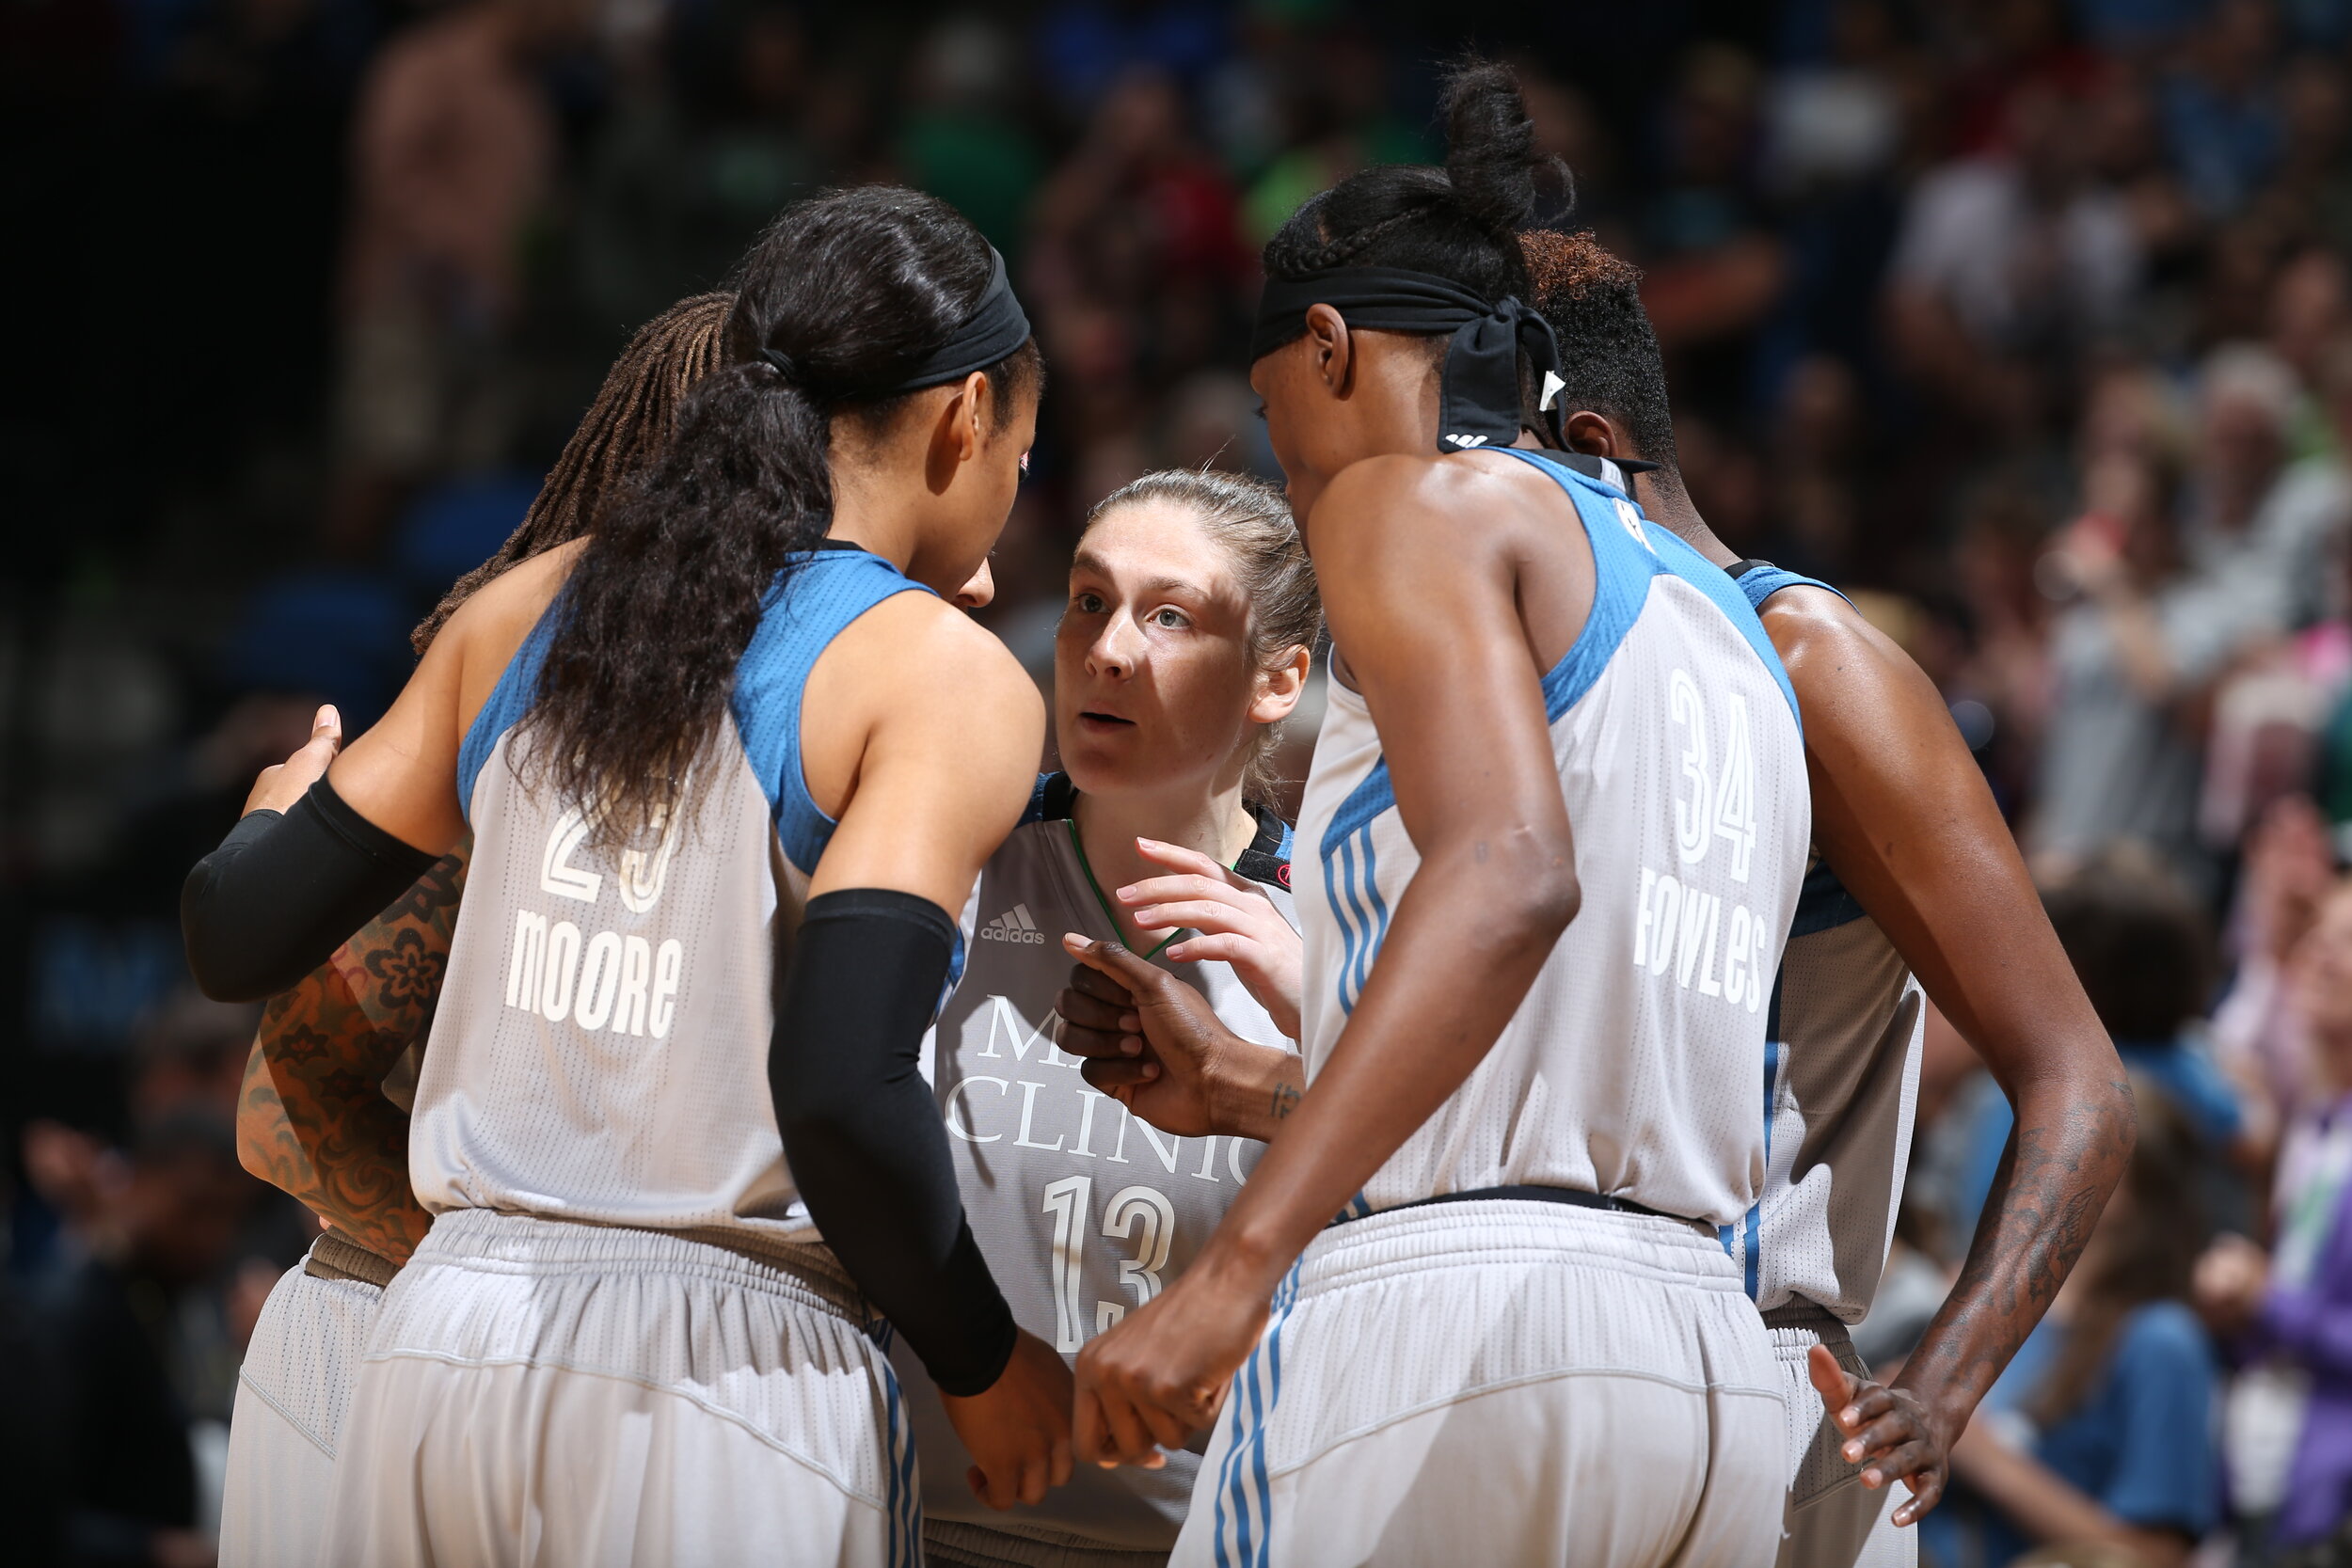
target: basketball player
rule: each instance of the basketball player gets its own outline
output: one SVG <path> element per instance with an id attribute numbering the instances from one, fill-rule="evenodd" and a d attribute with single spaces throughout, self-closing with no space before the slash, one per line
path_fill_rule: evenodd
<path id="1" fill-rule="evenodd" d="M 326 1225 L 307 1257 L 274 1287 L 246 1348 L 232 1416 L 221 1525 L 221 1558 L 238 1568 L 312 1568 L 319 1560 L 337 1433 L 385 1287 L 422 1237 L 430 1220 L 408 1186 L 405 1106 L 415 1071 L 396 1072 L 400 1104 L 379 1090 L 398 1056 L 423 1037 L 447 957 L 465 866 L 462 844 L 310 976 L 269 1005 L 248 1067 L 237 1128 L 246 1167 L 306 1202 Z M 683 394 L 719 364 L 733 294 L 716 293 L 682 301 L 632 336 L 520 526 L 492 560 L 462 579 L 414 635 L 420 654 L 465 597 L 509 566 L 580 536 L 666 445 Z M 315 742 L 326 753 L 341 736 L 331 728 Z"/>
<path id="2" fill-rule="evenodd" d="M 1077 547 L 1057 644 L 1054 716 L 1063 773 L 1041 781 L 1026 819 L 988 862 L 965 915 L 967 968 L 935 1031 L 934 1082 L 971 1226 L 1021 1324 L 1066 1354 L 1164 1289 L 1188 1266 L 1256 1162 L 1260 1146 L 1192 1127 L 1168 1136 L 1082 1084 L 1079 1062 L 1053 1045 L 1054 1006 L 1070 970 L 1061 932 L 1120 942 L 1189 977 L 1233 1033 L 1287 1055 L 1295 1023 L 1298 945 L 1291 916 L 1289 830 L 1267 803 L 1278 725 L 1296 702 L 1321 625 L 1312 571 L 1282 496 L 1254 480 L 1179 470 L 1137 479 L 1097 505 Z M 925 1478 L 926 1559 L 934 1564 L 1134 1568 L 1164 1562 L 1184 1517 L 1199 1458 L 1178 1449 L 1163 1469 L 1085 1467 L 1041 1502 L 993 1515 L 963 1487 L 961 1446 L 918 1376 L 907 1387 Z M 1196 948 L 1238 943 L 1235 960 L 1195 958 Z M 1140 888 L 1177 895 L 1137 907 L 1123 901 Z M 1190 879 L 1157 875 L 1189 857 Z"/>
<path id="3" fill-rule="evenodd" d="M 1081 1354 L 1076 1433 L 1086 1458 L 1138 1461 L 1216 1419 L 1175 1562 L 1514 1562 L 1750 1565 L 1770 1560 L 1778 1529 L 1782 1411 L 1765 1333 L 1716 1232 L 1746 1212 L 1763 1184 L 1763 1005 L 1801 883 L 1809 821 L 1794 703 L 1760 626 L 1727 577 L 1637 513 L 1613 465 L 1536 453 L 1534 379 L 1555 367 L 1516 240 L 1534 205 L 1533 132 L 1508 72 L 1472 64 L 1449 80 L 1447 167 L 1370 169 L 1306 203 L 1269 245 L 1252 372 L 1322 585 L 1335 646 L 1332 692 L 1301 816 L 1306 1093 L 1192 1269 Z M 1148 1014 L 1172 981 L 1109 943 L 1084 946 Z"/>
<path id="4" fill-rule="evenodd" d="M 508 570 L 453 614 L 391 711 L 283 814 L 254 812 L 192 876 L 183 908 L 193 968 L 216 994 L 267 994 L 297 980 L 472 825 L 476 854 L 417 1097 L 409 1164 L 433 1229 L 387 1291 L 342 1433 L 325 1557 L 339 1561 L 910 1562 L 920 1553 L 914 1458 L 895 1378 L 871 1335 L 885 1315 L 931 1373 L 990 1502 L 1033 1500 L 1068 1473 L 1068 1370 L 1048 1345 L 1019 1332 L 963 1222 L 946 1141 L 917 1072 L 921 1038 L 960 956 L 952 916 L 1028 797 L 1042 720 L 1033 689 L 1001 647 L 941 597 L 972 578 L 1004 522 L 1033 427 L 1040 366 L 999 257 L 946 205 L 909 191 L 833 192 L 787 209 L 747 259 L 723 367 L 690 398 L 673 448 L 592 537 Z"/>
<path id="5" fill-rule="evenodd" d="M 2130 1152 L 2134 1117 L 2122 1068 L 2060 948 L 2002 816 L 1936 690 L 1914 662 L 1830 587 L 1762 562 L 1740 562 L 1696 514 L 1677 472 L 1662 364 L 1631 267 L 1584 235 L 1524 236 L 1540 303 L 1560 339 L 1566 438 L 1580 452 L 1654 465 L 1634 480 L 1647 513 L 1735 575 L 1780 652 L 1801 705 L 1812 787 L 1814 853 L 1772 1000 L 1763 1090 L 1771 1161 L 1763 1195 L 1726 1237 L 1772 1331 L 1789 1417 L 1789 1489 L 1783 1568 L 1885 1568 L 1916 1560 L 1915 1523 L 1942 1497 L 1948 1447 L 2066 1278 Z M 2018 1127 L 1957 1285 L 1889 1388 L 1870 1383 L 1846 1331 L 1867 1311 L 1886 1256 L 1908 1160 L 1920 1044 L 1920 985 L 1980 1053 L 2013 1102 Z"/>

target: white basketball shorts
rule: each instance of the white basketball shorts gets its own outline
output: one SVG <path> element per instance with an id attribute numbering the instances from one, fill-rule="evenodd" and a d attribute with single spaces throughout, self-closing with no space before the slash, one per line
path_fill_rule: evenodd
<path id="1" fill-rule="evenodd" d="M 231 1416 L 221 1521 L 220 1560 L 224 1568 L 314 1568 L 320 1563 L 339 1434 L 361 1358 L 384 1298 L 384 1287 L 362 1279 L 321 1277 L 309 1273 L 305 1262 L 282 1275 L 264 1304 L 242 1364 Z M 328 1236 L 314 1243 L 311 1256 L 358 1253 L 351 1243 Z M 388 1271 L 391 1265 L 362 1253 Z"/>
<path id="2" fill-rule="evenodd" d="M 1335 1226 L 1314 1241 L 1276 1297 L 1267 1329 L 1229 1393 L 1171 1562 L 1178 1565 L 1553 1564 L 1581 1568 L 1766 1568 L 1777 1546 L 1786 1481 L 1783 1405 L 1765 1330 L 1721 1243 L 1693 1224 L 1536 1201 L 1471 1199 L 1390 1211 Z"/>
<path id="3" fill-rule="evenodd" d="M 1846 1325 L 1823 1308 L 1804 1302 L 1775 1309 L 1765 1316 L 1786 1401 L 1788 1485 L 1785 1530 L 1776 1568 L 1916 1568 L 1916 1528 L 1896 1528 L 1890 1518 L 1897 1504 L 1911 1495 L 1900 1482 L 1874 1491 L 1860 1484 L 1860 1469 L 1837 1452 L 1842 1439 L 1806 1370 L 1811 1346 L 1826 1344 L 1851 1376 L 1869 1375 L 1851 1344 Z"/>
<path id="4" fill-rule="evenodd" d="M 726 1568 L 752 1561 L 866 1567 L 917 1562 L 921 1531 L 914 1452 L 898 1391 L 867 1309 L 829 1255 L 812 1247 L 804 1265 L 784 1268 L 680 1236 L 461 1210 L 439 1216 L 420 1251 L 389 1290 L 344 1427 L 326 1559 L 339 1564 L 483 1568 Z"/>

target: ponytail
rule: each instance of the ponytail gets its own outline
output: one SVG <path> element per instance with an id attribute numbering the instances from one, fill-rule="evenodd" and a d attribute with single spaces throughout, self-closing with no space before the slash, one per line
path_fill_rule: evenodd
<path id="1" fill-rule="evenodd" d="M 747 257 L 726 335 L 726 360 L 688 397 L 673 443 L 637 488 L 600 523 L 559 600 L 562 615 L 526 724 L 532 741 L 524 765 L 587 815 L 596 840 L 614 844 L 644 836 L 663 820 L 723 720 L 739 660 L 783 573 L 827 534 L 832 519 L 831 433 L 836 417 L 882 426 L 911 396 L 894 389 L 933 357 L 985 301 L 1001 273 L 993 250 L 965 218 L 934 198 L 884 186 L 827 193 L 785 210 Z M 987 370 L 1002 420 L 1036 384 L 1041 371 L 1033 344 L 1023 341 Z"/>

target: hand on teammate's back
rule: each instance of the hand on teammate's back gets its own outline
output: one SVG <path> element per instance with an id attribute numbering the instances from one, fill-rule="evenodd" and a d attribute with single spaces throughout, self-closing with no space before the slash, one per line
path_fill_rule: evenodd
<path id="1" fill-rule="evenodd" d="M 1190 1137 L 1227 1133 L 1265 1140 L 1296 1098 L 1301 1080 L 1297 1058 L 1287 1052 L 1240 1037 L 1222 1023 L 1200 992 L 1115 942 L 1093 942 L 1073 933 L 1063 937 L 1064 948 L 1080 960 L 1056 1005 L 1055 1042 L 1066 1053 L 1086 1059 L 1081 1074 L 1091 1086 L 1120 1101 L 1132 1114 L 1162 1131 Z"/>
<path id="2" fill-rule="evenodd" d="M 1165 956 L 1176 962 L 1225 961 L 1283 1035 L 1295 1041 L 1300 1036 L 1303 947 L 1300 937 L 1259 884 L 1196 850 L 1138 837 L 1136 847 L 1144 858 L 1169 868 L 1173 875 L 1152 878 L 1118 889 L 1116 895 L 1137 928 L 1158 932 L 1190 928 L 1198 934 L 1167 946 Z"/>
<path id="3" fill-rule="evenodd" d="M 326 772 L 342 747 L 342 736 L 339 712 L 332 705 L 324 705 L 317 711 L 310 738 L 288 757 L 287 762 L 262 769 L 244 807 L 246 816 L 262 809 L 284 813 L 296 803 Z"/>
<path id="4" fill-rule="evenodd" d="M 1839 1451 L 1848 1463 L 1860 1466 L 1863 1486 L 1875 1490 L 1902 1480 L 1913 1495 L 1895 1509 L 1891 1519 L 1899 1527 L 1912 1525 L 1934 1507 L 1945 1490 L 1949 1465 L 1948 1443 L 1917 1398 L 1906 1390 L 1848 1374 L 1826 1346 L 1816 1344 L 1808 1354 L 1808 1373 L 1841 1437 Z"/>
<path id="5" fill-rule="evenodd" d="M 961 1398 L 941 1394 L 947 1415 L 975 1463 L 966 1475 L 976 1496 L 993 1510 L 1040 1501 L 1050 1487 L 1067 1482 L 1073 1468 L 1071 1417 L 1073 1399 L 1073 1375 L 1060 1354 L 1032 1334 L 1020 1332 L 1013 1354 L 995 1383 L 980 1394 Z"/>

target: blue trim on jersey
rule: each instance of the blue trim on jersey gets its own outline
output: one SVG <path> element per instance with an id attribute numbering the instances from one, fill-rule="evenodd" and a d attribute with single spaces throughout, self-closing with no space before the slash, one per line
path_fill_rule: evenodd
<path id="1" fill-rule="evenodd" d="M 922 1518 L 914 1438 L 900 1386 L 887 1355 L 896 1333 L 887 1322 L 880 1322 L 869 1330 L 868 1337 L 882 1354 L 878 1361 L 885 1395 L 884 1513 L 888 1536 L 887 1561 L 891 1568 L 914 1568 L 921 1562 Z"/>
<path id="2" fill-rule="evenodd" d="M 1567 657 L 1545 683 L 1547 703 L 1554 721 L 1592 688 L 1638 616 L 1653 577 L 1670 574 L 1698 590 L 1739 629 L 1781 689 L 1802 731 L 1802 718 L 1783 664 L 1748 600 L 1731 578 L 1670 531 L 1651 523 L 1624 493 L 1530 450 L 1488 448 L 1534 466 L 1552 478 L 1567 495 L 1586 531 L 1595 560 L 1597 577 L 1594 608 Z"/>
<path id="3" fill-rule="evenodd" d="M 1376 857 L 1371 832 L 1374 822 L 1396 803 L 1385 757 L 1377 761 L 1362 782 L 1343 801 L 1327 828 L 1320 850 L 1327 899 L 1342 929 L 1343 948 L 1339 1001 L 1344 1012 L 1352 1012 L 1387 931 L 1391 914 L 1376 883 Z"/>
<path id="4" fill-rule="evenodd" d="M 1803 880 L 1789 934 L 1790 940 L 1832 929 L 1867 917 L 1865 909 L 1836 877 L 1825 861 L 1807 871 Z"/>
<path id="5" fill-rule="evenodd" d="M 931 1024 L 935 1026 L 961 979 L 966 966 L 968 952 L 965 936 L 959 921 L 955 933 L 949 966 L 931 1017 Z"/>
<path id="6" fill-rule="evenodd" d="M 769 802 L 780 842 L 788 860 L 804 874 L 812 874 L 836 823 L 814 803 L 807 789 L 801 755 L 801 707 L 806 680 L 815 663 L 834 638 L 874 606 L 905 592 L 930 592 L 879 556 L 858 549 L 824 549 L 795 557 L 763 600 L 762 618 L 739 665 L 730 705 L 746 755 Z"/>
<path id="7" fill-rule="evenodd" d="M 1785 965 L 1778 975 L 1766 1012 L 1763 1081 L 1764 1145 L 1769 1178 L 1777 1082 L 1787 1047 L 1782 1037 L 1782 1008 Z M 1760 1218 L 1761 1199 L 1749 1208 L 1741 1223 L 1744 1232 L 1740 1253 L 1744 1290 L 1753 1301 L 1760 1296 Z"/>
<path id="8" fill-rule="evenodd" d="M 461 813 L 470 827 L 472 802 L 479 776 L 494 752 L 497 741 L 523 719 L 536 699 L 544 662 L 561 623 L 564 595 L 559 592 L 506 666 L 461 743 L 458 764 L 457 791 Z"/>
<path id="9" fill-rule="evenodd" d="M 1016 827 L 1025 827 L 1045 820 L 1047 793 L 1055 774 L 1040 773 L 1037 777 L 1030 799 Z"/>
<path id="10" fill-rule="evenodd" d="M 1827 582 L 1769 563 L 1761 563 L 1733 579 L 1754 610 L 1759 612 L 1771 596 L 1787 588 L 1803 586 L 1821 589 L 1846 600 L 1847 595 Z"/>
<path id="11" fill-rule="evenodd" d="M 1229 1429 L 1230 1445 L 1222 1465 L 1216 1494 L 1213 1543 L 1216 1568 L 1266 1568 L 1270 1562 L 1271 1495 L 1264 1433 L 1280 1394 L 1281 1370 L 1280 1335 L 1297 1297 L 1301 1264 L 1295 1263 L 1275 1293 L 1266 1327 L 1236 1377 L 1228 1400 L 1233 1411 Z"/>

